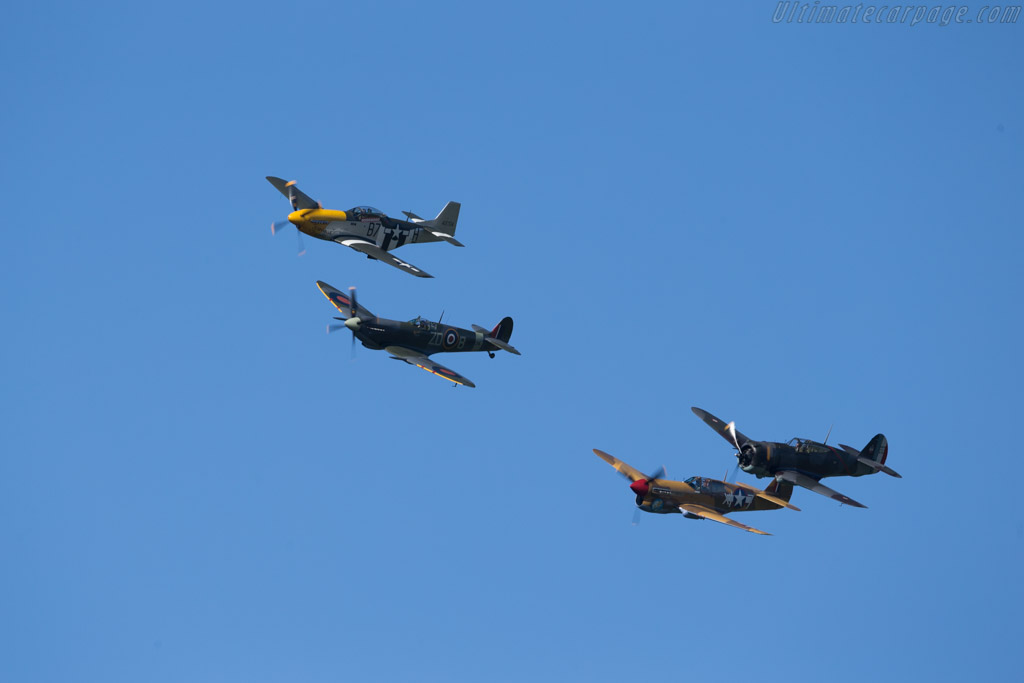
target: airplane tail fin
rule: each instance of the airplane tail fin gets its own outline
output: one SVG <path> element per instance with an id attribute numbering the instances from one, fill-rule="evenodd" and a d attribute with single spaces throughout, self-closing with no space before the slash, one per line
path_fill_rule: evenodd
<path id="1" fill-rule="evenodd" d="M 886 438 L 883 434 L 878 434 L 861 450 L 860 456 L 876 462 L 880 465 L 884 465 L 887 458 L 888 446 Z"/>
<path id="2" fill-rule="evenodd" d="M 775 479 L 765 488 L 765 492 L 789 503 L 793 492 L 794 485 L 787 481 L 782 481 Z"/>
<path id="3" fill-rule="evenodd" d="M 478 325 L 472 325 L 472 329 L 476 332 L 483 335 L 485 344 L 490 344 L 484 346 L 484 350 L 492 351 L 495 348 L 504 350 L 517 355 L 522 355 L 519 351 L 513 347 L 508 343 L 513 329 L 513 321 L 511 317 L 506 317 L 490 331 Z"/>
<path id="4" fill-rule="evenodd" d="M 461 207 L 460 202 L 449 201 L 433 220 L 426 221 L 432 228 L 448 236 L 454 236 L 456 229 Z"/>
<path id="5" fill-rule="evenodd" d="M 457 225 L 461 204 L 450 200 L 434 219 L 425 220 L 410 211 L 403 211 L 409 221 L 422 226 L 425 233 L 419 240 L 429 242 L 444 241 L 458 247 L 465 246 L 454 237 Z"/>
<path id="6" fill-rule="evenodd" d="M 507 316 L 500 321 L 489 334 L 489 336 L 498 339 L 503 342 L 509 342 L 513 328 L 513 319 Z"/>

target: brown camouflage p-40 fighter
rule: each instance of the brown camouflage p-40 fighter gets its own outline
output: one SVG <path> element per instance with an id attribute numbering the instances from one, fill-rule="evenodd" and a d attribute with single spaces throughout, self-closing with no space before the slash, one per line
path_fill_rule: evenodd
<path id="1" fill-rule="evenodd" d="M 629 487 L 636 495 L 635 502 L 640 511 L 658 514 L 680 513 L 691 519 L 708 519 L 764 536 L 768 533 L 726 517 L 729 513 L 741 511 L 772 510 L 784 507 L 794 510 L 800 510 L 788 502 L 793 492 L 792 484 L 775 481 L 764 491 L 746 484 L 732 483 L 696 476 L 688 478 L 685 482 L 665 479 L 665 471 L 662 467 L 649 476 L 603 451 L 594 448 L 594 453 L 607 462 L 631 482 Z"/>

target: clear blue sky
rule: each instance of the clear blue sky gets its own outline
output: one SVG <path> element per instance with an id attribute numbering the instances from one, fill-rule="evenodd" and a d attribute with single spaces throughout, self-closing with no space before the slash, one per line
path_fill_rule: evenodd
<path id="1" fill-rule="evenodd" d="M 66 3 L 12 3 L 0 28 L 4 96 L 0 172 L 7 226 L 0 255 L 0 408 L 0 681 L 619 681 L 641 677 L 810 681 L 1005 679 L 1019 675 L 1024 525 L 1020 488 L 1022 190 L 1024 186 L 1024 25 L 774 25 L 774 3 L 322 3 Z M 758 438 L 825 437 L 859 447 L 880 431 L 890 438 L 889 464 L 905 476 L 829 480 L 870 509 L 851 509 L 798 490 L 798 512 L 751 513 L 737 518 L 776 534 L 762 538 L 708 522 L 647 515 L 635 529 L 627 483 L 590 452 L 597 446 L 646 471 L 664 463 L 671 477 L 722 476 L 734 462 L 731 448 L 689 412 L 700 405 Z M 301 259 L 290 234 L 272 238 L 268 225 L 289 212 L 264 175 L 289 177 L 329 208 L 367 204 L 431 216 L 448 200 L 462 201 L 458 250 L 442 243 L 404 248 L 399 254 L 438 277 L 420 281 L 337 246 L 308 239 Z M 447 357 L 478 389 L 458 388 L 364 348 L 350 362 L 347 334 L 323 334 L 334 312 L 313 283 L 358 286 L 362 303 L 380 315 L 490 325 L 511 314 L 522 355 Z"/>

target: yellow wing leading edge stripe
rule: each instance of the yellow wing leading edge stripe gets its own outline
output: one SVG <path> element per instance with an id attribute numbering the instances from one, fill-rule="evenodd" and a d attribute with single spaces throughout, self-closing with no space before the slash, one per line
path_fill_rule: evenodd
<path id="1" fill-rule="evenodd" d="M 409 360 L 412 364 L 434 375 L 457 384 L 474 388 L 476 387 L 471 381 L 438 364 L 434 364 L 437 370 L 414 360 Z"/>

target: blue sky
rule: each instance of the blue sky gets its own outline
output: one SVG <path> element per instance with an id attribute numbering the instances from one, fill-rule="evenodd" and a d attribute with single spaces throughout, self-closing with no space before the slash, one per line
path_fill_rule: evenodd
<path id="1" fill-rule="evenodd" d="M 0 257 L 3 313 L 0 454 L 0 681 L 620 680 L 641 676 L 754 677 L 768 681 L 952 679 L 1016 676 L 1024 534 L 1015 455 L 1020 411 L 1021 194 L 1024 172 L 1021 25 L 774 25 L 774 4 L 325 3 L 11 5 L 0 30 L 4 80 L 2 183 L 8 224 Z M 859 511 L 798 490 L 799 512 L 751 513 L 738 518 L 775 534 L 767 539 L 706 522 L 648 515 L 635 528 L 627 483 L 590 452 L 597 446 L 642 469 L 720 477 L 735 463 L 731 448 L 689 412 L 700 405 L 757 438 L 824 437 L 859 447 L 883 431 L 902 481 L 880 476 L 827 482 L 870 507 Z M 379 315 L 490 325 L 511 314 L 521 357 L 465 355 L 444 360 L 479 386 L 461 389 L 363 348 L 350 361 L 347 335 L 323 334 L 334 312 L 313 283 L 359 287 L 360 301 Z M 300 259 L 292 235 L 270 236 L 289 206 L 263 176 L 289 177 L 329 208 L 366 204 L 432 216 L 448 200 L 462 201 L 458 250 L 443 244 L 408 246 L 399 254 L 437 277 L 420 281 L 334 245 L 308 239 Z"/>

